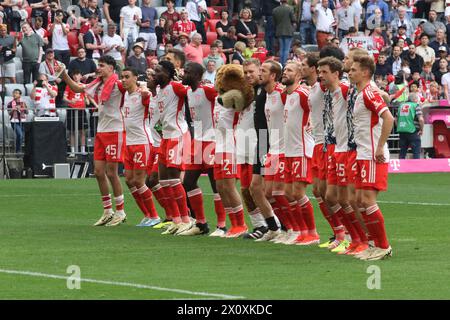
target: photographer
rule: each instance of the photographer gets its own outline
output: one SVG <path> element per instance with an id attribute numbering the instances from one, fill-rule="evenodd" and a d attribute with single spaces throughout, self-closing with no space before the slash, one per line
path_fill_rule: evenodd
<path id="1" fill-rule="evenodd" d="M 33 99 L 35 107 L 38 113 L 37 115 L 40 116 L 57 117 L 55 99 L 58 93 L 58 89 L 56 85 L 50 85 L 48 82 L 48 78 L 46 74 L 40 74 L 37 81 L 34 82 L 34 86 L 30 95 L 31 99 Z"/>
<path id="2" fill-rule="evenodd" d="M 7 34 L 7 27 L 3 23 L 0 27 L 0 66 L 1 64 L 0 73 L 0 78 L 4 78 L 8 79 L 12 83 L 16 83 L 15 76 L 15 64 L 13 58 L 15 57 L 16 47 L 16 39 L 13 37 Z"/>
<path id="3" fill-rule="evenodd" d="M 21 147 L 24 134 L 23 123 L 26 122 L 27 118 L 28 111 L 27 106 L 21 99 L 22 91 L 16 88 L 13 92 L 13 100 L 7 104 L 7 109 L 11 111 L 9 111 L 11 124 L 16 136 L 16 145 L 15 150 L 17 154 L 21 151 Z"/>

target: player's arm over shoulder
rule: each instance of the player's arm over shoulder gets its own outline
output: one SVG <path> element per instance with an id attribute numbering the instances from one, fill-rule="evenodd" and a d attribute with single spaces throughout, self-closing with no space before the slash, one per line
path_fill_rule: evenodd
<path id="1" fill-rule="evenodd" d="M 379 116 L 381 116 L 384 111 L 389 110 L 387 105 L 383 98 L 381 96 L 379 92 L 375 91 L 370 87 L 367 87 L 363 92 L 364 101 L 365 107 L 373 112 L 374 112 Z"/>
<path id="2" fill-rule="evenodd" d="M 183 85 L 182 83 L 174 81 L 172 81 L 171 84 L 173 88 L 174 93 L 179 97 L 181 98 L 185 98 L 187 94 L 188 87 Z"/>
<path id="3" fill-rule="evenodd" d="M 209 84 L 204 84 L 203 87 L 205 94 L 206 97 L 209 101 L 214 102 L 216 97 L 218 96 L 218 94 L 213 85 Z"/>

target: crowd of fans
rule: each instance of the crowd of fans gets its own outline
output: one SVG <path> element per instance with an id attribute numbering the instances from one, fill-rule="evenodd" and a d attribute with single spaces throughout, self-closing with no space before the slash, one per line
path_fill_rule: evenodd
<path id="1" fill-rule="evenodd" d="M 2 24 L 0 28 L 0 76 L 7 82 L 16 83 L 19 65 L 14 57 L 20 58 L 24 84 L 34 83 L 33 91 L 26 93 L 40 109 L 38 115 L 55 116 L 59 107 L 68 106 L 72 108 L 95 107 L 92 101 L 71 93 L 55 75 L 55 66 L 64 62 L 72 77 L 83 83 L 91 82 L 95 74 L 97 59 L 104 55 L 112 56 L 117 61 L 118 71 L 129 65 L 137 69 L 143 81 L 161 59 L 166 58 L 175 63 L 179 76 L 186 61 L 194 61 L 202 64 L 206 70 L 203 81 L 213 84 L 216 70 L 222 65 L 228 63 L 242 64 L 247 58 L 276 59 L 283 65 L 289 60 L 302 61 L 307 51 L 318 50 L 327 45 L 341 47 L 345 53 L 348 48 L 346 38 L 360 36 L 377 61 L 375 80 L 378 86 L 390 93 L 393 108 L 406 102 L 423 103 L 444 99 L 450 101 L 449 45 L 450 35 L 450 0 L 367 0 L 280 0 L 230 0 L 226 1 L 178 0 L 157 1 L 151 0 L 119 0 L 80 0 L 76 3 L 67 3 L 62 0 L 4 0 L 0 5 Z M 18 90 L 10 102 L 11 118 L 14 122 L 27 121 L 23 114 L 27 106 L 21 98 L 25 93 Z M 95 127 L 95 109 L 91 115 Z M 19 45 L 21 49 L 20 56 L 16 55 Z M 20 150 L 20 142 L 15 150 Z"/>

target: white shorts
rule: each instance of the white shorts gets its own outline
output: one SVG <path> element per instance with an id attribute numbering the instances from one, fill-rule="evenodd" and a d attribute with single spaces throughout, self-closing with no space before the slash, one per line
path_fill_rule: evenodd
<path id="1" fill-rule="evenodd" d="M 145 39 L 145 45 L 144 50 L 150 50 L 155 51 L 157 48 L 157 37 L 155 33 L 139 33 L 138 37 L 141 37 Z"/>
<path id="2" fill-rule="evenodd" d="M 7 77 L 9 78 L 16 77 L 15 64 L 14 62 L 10 63 L 7 63 L 1 66 L 0 69 L 0 77 Z M 3 72 L 4 70 L 4 74 L 3 76 Z"/>

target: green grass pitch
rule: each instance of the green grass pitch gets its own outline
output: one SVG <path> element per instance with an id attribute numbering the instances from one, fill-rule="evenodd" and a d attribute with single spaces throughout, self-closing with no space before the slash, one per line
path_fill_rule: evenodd
<path id="1" fill-rule="evenodd" d="M 450 174 L 412 174 L 408 175 L 391 175 L 389 179 L 389 191 L 380 196 L 380 206 L 384 214 L 387 230 L 394 252 L 394 257 L 386 261 L 362 262 L 351 257 L 338 256 L 320 248 L 279 245 L 268 243 L 256 243 L 239 239 L 221 239 L 206 237 L 188 237 L 162 236 L 158 230 L 134 227 L 142 217 L 131 196 L 127 193 L 125 207 L 128 217 L 127 223 L 115 228 L 92 227 L 102 211 L 95 179 L 73 180 L 18 180 L 0 181 L 0 299 L 207 299 L 231 296 L 249 299 L 450 299 L 450 293 Z M 67 268 L 72 265 L 80 266 L 81 278 L 107 282 L 81 282 L 81 290 L 69 290 L 65 279 L 6 273 L 5 269 L 16 272 L 31 272 L 68 277 Z M 205 208 L 212 230 L 215 222 L 211 191 L 206 179 L 202 178 L 201 185 L 205 194 Z M 367 282 L 371 274 L 367 272 L 371 265 L 379 266 L 381 289 L 368 290 Z M 313 200 L 318 229 L 323 241 L 329 237 L 330 231 Z"/>

